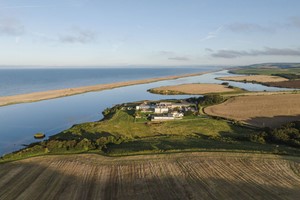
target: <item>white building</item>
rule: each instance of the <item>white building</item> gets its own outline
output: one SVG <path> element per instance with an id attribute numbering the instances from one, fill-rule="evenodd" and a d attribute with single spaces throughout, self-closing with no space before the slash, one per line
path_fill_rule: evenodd
<path id="1" fill-rule="evenodd" d="M 151 121 L 155 121 L 168 120 L 172 120 L 176 119 L 172 116 L 153 116 L 151 120 Z"/>
<path id="2" fill-rule="evenodd" d="M 157 106 L 162 107 L 170 107 L 172 104 L 172 102 L 159 102 L 157 105 Z"/>
<path id="3" fill-rule="evenodd" d="M 170 106 L 172 108 L 183 108 L 191 106 L 191 104 L 185 103 L 175 103 Z"/>
<path id="4" fill-rule="evenodd" d="M 141 105 L 136 106 L 136 110 L 143 110 L 150 109 L 150 105 L 141 104 Z"/>
<path id="5" fill-rule="evenodd" d="M 172 116 L 175 118 L 181 118 L 185 115 L 182 113 L 180 113 L 176 111 L 175 111 L 171 113 L 171 117 Z"/>
<path id="6" fill-rule="evenodd" d="M 166 107 L 157 107 L 154 109 L 154 113 L 168 113 L 169 111 L 170 110 Z"/>
<path id="7" fill-rule="evenodd" d="M 150 110 L 155 108 L 156 106 L 152 104 L 149 104 L 144 102 L 144 103 L 141 104 L 136 106 L 135 109 L 138 110 L 145 110 L 143 111 L 147 110 Z"/>

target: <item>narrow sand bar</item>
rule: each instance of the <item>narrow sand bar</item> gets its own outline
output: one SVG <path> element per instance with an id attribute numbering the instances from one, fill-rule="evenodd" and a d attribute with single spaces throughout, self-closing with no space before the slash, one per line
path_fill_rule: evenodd
<path id="1" fill-rule="evenodd" d="M 197 95 L 215 93 L 229 92 L 233 92 L 237 89 L 229 88 L 227 86 L 219 84 L 212 84 L 204 83 L 198 84 L 200 83 L 195 83 L 193 84 L 185 84 L 170 86 L 163 86 L 151 89 L 150 92 L 154 93 L 163 94 L 167 94 L 171 93 L 176 94 L 192 94 Z"/>
<path id="2" fill-rule="evenodd" d="M 159 81 L 176 79 L 181 78 L 193 76 L 197 76 L 202 75 L 208 73 L 215 72 L 213 71 L 209 72 L 205 72 L 189 74 L 170 76 L 140 80 L 136 80 L 123 82 L 110 83 L 106 84 L 100 84 L 91 86 L 87 86 L 75 88 L 62 89 L 37 92 L 10 96 L 6 96 L 0 97 L 0 106 L 10 105 L 13 104 L 33 102 L 39 101 L 56 98 L 68 96 L 90 92 L 99 91 L 116 88 L 140 84 L 145 84 Z"/>

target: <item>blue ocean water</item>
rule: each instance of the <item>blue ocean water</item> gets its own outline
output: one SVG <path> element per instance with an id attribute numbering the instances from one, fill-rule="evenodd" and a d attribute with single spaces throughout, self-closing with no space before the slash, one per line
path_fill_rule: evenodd
<path id="1" fill-rule="evenodd" d="M 42 91 L 58 89 L 71 88 L 98 84 L 109 83 L 133 80 L 145 79 L 150 78 L 184 74 L 201 72 L 214 70 L 216 68 L 206 67 L 199 68 L 195 67 L 184 67 L 180 68 L 178 67 L 168 68 L 163 68 L 95 68 L 75 69 L 77 68 L 69 69 L 28 69 L 0 69 L 0 96 L 7 96 Z"/>

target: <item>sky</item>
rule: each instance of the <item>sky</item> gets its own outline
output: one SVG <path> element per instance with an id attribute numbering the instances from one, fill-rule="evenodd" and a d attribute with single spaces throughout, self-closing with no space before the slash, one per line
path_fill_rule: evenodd
<path id="1" fill-rule="evenodd" d="M 269 62 L 300 62 L 300 0 L 294 0 L 163 0 L 8 0 L 0 0 L 0 66 L 126 66 L 130 65 L 141 66 L 175 66 L 198 65 L 244 65 Z"/>

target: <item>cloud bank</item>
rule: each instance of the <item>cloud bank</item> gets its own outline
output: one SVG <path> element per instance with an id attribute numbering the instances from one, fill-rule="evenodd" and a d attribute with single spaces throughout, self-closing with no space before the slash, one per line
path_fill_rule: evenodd
<path id="1" fill-rule="evenodd" d="M 70 33 L 62 35 L 59 36 L 59 41 L 63 43 L 80 43 L 84 44 L 87 43 L 91 43 L 95 41 L 96 39 L 96 35 L 93 31 L 80 29 L 78 28 L 74 28 Z"/>
<path id="2" fill-rule="evenodd" d="M 300 56 L 300 48 L 296 49 L 286 48 L 271 48 L 267 47 L 262 50 L 250 50 L 246 51 L 228 50 L 218 50 L 218 51 L 211 54 L 212 57 L 221 58 L 235 58 L 247 56 Z"/>
<path id="3" fill-rule="evenodd" d="M 223 28 L 223 26 L 218 27 L 216 30 L 215 30 L 211 32 L 210 32 L 204 37 L 200 39 L 200 42 L 206 41 L 217 37 L 220 32 Z"/>
<path id="4" fill-rule="evenodd" d="M 13 18 L 0 18 L 0 35 L 13 36 L 19 36 L 25 33 L 25 29 L 24 25 L 23 25 L 17 20 Z"/>
<path id="5" fill-rule="evenodd" d="M 182 61 L 186 61 L 191 60 L 187 57 L 181 56 L 177 56 L 175 57 L 170 57 L 167 59 L 171 60 Z"/>
<path id="6" fill-rule="evenodd" d="M 225 28 L 233 32 L 273 32 L 274 30 L 275 29 L 270 27 L 264 26 L 262 26 L 258 24 L 248 23 L 231 23 L 233 24 L 226 25 Z"/>
<path id="7" fill-rule="evenodd" d="M 294 16 L 295 17 L 291 17 L 289 20 L 289 21 L 292 27 L 293 26 L 297 28 L 300 28 L 300 17 Z"/>

